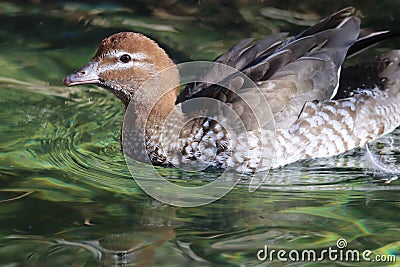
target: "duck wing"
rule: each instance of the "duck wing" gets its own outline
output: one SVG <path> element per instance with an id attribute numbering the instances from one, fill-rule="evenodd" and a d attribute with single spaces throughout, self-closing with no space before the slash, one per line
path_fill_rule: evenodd
<path id="1" fill-rule="evenodd" d="M 250 123 L 251 119 L 246 119 L 246 114 L 258 107 L 256 103 L 266 103 L 256 98 L 264 98 L 271 107 L 272 115 L 279 127 L 286 127 L 294 122 L 306 101 L 330 99 L 334 94 L 338 84 L 338 70 L 342 64 L 348 50 L 355 42 L 359 34 L 359 19 L 349 16 L 354 12 L 354 8 L 346 8 L 329 16 L 296 36 L 284 40 L 285 34 L 276 34 L 268 36 L 250 46 L 251 39 L 243 40 L 215 60 L 216 63 L 221 63 L 237 69 L 245 74 L 258 85 L 261 94 L 251 96 L 252 103 L 245 103 L 238 93 L 246 93 L 245 83 L 240 81 L 238 77 L 232 76 L 224 77 L 220 84 L 227 84 L 225 87 L 204 82 L 189 84 L 178 97 L 177 104 L 182 103 L 182 109 L 185 113 L 185 100 L 201 97 L 206 97 L 215 99 L 231 105 L 241 118 Z M 220 73 L 212 68 L 201 75 L 202 80 L 215 80 Z"/>
<path id="2" fill-rule="evenodd" d="M 311 49 L 314 44 L 310 42 L 312 38 L 307 39 L 308 43 L 304 40 L 304 37 L 312 37 L 312 35 L 337 27 L 344 20 L 354 13 L 354 7 L 347 7 L 335 13 L 324 19 L 297 35 L 286 39 L 287 33 L 280 33 L 267 36 L 253 44 L 249 44 L 255 39 L 249 38 L 241 41 L 235 45 L 226 52 L 215 59 L 214 62 L 223 64 L 234 68 L 242 72 L 246 67 L 248 69 L 246 74 L 250 74 L 250 69 L 254 76 L 252 78 L 256 81 L 262 78 L 257 72 L 265 72 L 269 71 L 270 74 L 278 70 L 279 62 L 286 62 L 286 60 L 281 60 L 287 57 L 287 53 L 278 54 L 284 50 L 296 50 L 293 52 L 302 53 L 299 49 L 302 45 L 303 51 Z M 201 82 L 197 83 L 188 84 L 178 97 L 176 104 L 181 103 L 188 99 L 196 97 L 201 97 L 209 95 L 210 97 L 216 93 L 212 91 L 216 88 L 209 88 L 206 93 L 202 91 L 210 86 L 210 83 Z M 202 74 L 200 78 L 204 80 L 214 80 L 218 73 L 213 69 L 209 69 Z M 303 40 L 296 45 L 295 42 L 303 38 Z M 267 58 L 272 60 L 270 65 Z M 258 64 L 263 61 L 264 64 Z M 274 57 L 268 58 L 273 55 Z"/>

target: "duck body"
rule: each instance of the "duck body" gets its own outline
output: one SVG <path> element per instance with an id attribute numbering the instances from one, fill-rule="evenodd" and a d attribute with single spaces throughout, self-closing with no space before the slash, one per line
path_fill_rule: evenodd
<path id="1" fill-rule="evenodd" d="M 220 76 L 221 80 L 225 80 L 226 87 L 216 83 L 198 82 L 190 84 L 178 95 L 179 76 L 178 69 L 165 52 L 152 40 L 138 33 L 126 32 L 115 34 L 103 40 L 94 58 L 86 65 L 64 79 L 65 85 L 95 84 L 107 89 L 121 99 L 127 109 L 122 132 L 122 146 L 127 156 L 159 165 L 172 165 L 198 171 L 209 166 L 220 168 L 232 168 L 238 171 L 253 172 L 276 168 L 299 160 L 333 156 L 361 146 L 395 129 L 400 123 L 400 50 L 394 50 L 371 60 L 351 67 L 343 66 L 343 59 L 391 35 L 388 31 L 361 36 L 359 20 L 352 16 L 354 8 L 347 8 L 335 13 L 294 37 L 286 38 L 286 34 L 275 34 L 251 44 L 251 38 L 240 42 L 214 61 L 217 66 L 226 66 L 238 71 L 244 76 Z M 200 75 L 206 81 L 216 81 L 222 73 L 217 69 L 211 67 Z M 164 70 L 147 90 L 142 90 L 148 80 Z M 258 86 L 254 90 L 244 85 L 247 78 Z M 204 105 L 196 110 L 190 107 L 201 100 Z M 204 104 L 209 100 L 217 101 L 217 104 Z M 352 80 L 346 79 L 357 74 L 357 78 Z"/>

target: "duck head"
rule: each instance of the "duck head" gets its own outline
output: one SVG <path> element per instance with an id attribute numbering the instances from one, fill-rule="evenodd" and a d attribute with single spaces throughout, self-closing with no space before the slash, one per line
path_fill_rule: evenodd
<path id="1" fill-rule="evenodd" d="M 68 86 L 86 84 L 94 84 L 104 88 L 116 95 L 127 107 L 132 97 L 144 82 L 153 75 L 165 69 L 175 65 L 163 49 L 159 47 L 157 43 L 142 34 L 130 32 L 122 32 L 110 36 L 102 41 L 93 59 L 85 65 L 73 73 L 64 78 L 63 83 Z M 174 103 L 176 96 L 175 90 L 166 98 L 172 98 L 169 102 Z"/>

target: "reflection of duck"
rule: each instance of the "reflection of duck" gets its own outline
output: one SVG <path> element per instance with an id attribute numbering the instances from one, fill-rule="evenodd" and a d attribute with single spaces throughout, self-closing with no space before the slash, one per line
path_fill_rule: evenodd
<path id="1" fill-rule="evenodd" d="M 101 266 L 148 266 L 154 264 L 156 250 L 167 241 L 175 238 L 175 231 L 170 227 L 166 227 L 162 228 L 143 229 L 140 231 L 107 235 L 98 240 L 92 241 L 85 241 L 81 244 L 90 251 L 96 252 L 100 259 L 102 264 Z M 71 242 L 69 245 L 73 245 Z"/>
<path id="2" fill-rule="evenodd" d="M 241 98 L 248 88 L 242 88 L 243 81 L 228 82 L 229 89 L 207 83 L 190 84 L 177 98 L 176 90 L 168 90 L 171 80 L 178 83 L 179 79 L 176 71 L 170 71 L 167 78 L 159 81 L 156 93 L 140 89 L 144 82 L 155 73 L 175 65 L 165 52 L 152 40 L 138 33 L 124 32 L 115 34 L 103 40 L 94 58 L 86 65 L 64 79 L 65 85 L 95 84 L 105 88 L 120 98 L 128 109 L 128 113 L 135 113 L 133 120 L 133 133 L 123 135 L 123 146 L 126 152 L 134 157 L 143 151 L 143 142 L 129 139 L 132 134 L 145 132 L 147 154 L 154 164 L 168 164 L 182 162 L 209 164 L 216 167 L 232 167 L 238 170 L 252 171 L 285 165 L 303 159 L 333 156 L 363 145 L 396 128 L 400 123 L 400 67 L 400 50 L 392 51 L 368 62 L 342 69 L 339 83 L 338 74 L 345 58 L 393 34 L 386 31 L 361 37 L 358 19 L 352 16 L 354 8 L 346 8 L 330 16 L 292 38 L 285 39 L 285 34 L 273 34 L 251 45 L 249 39 L 240 42 L 214 61 L 236 68 L 256 82 L 262 93 L 249 96 L 252 101 L 246 102 Z M 199 97 L 218 100 L 233 109 L 243 123 L 244 131 L 234 135 L 228 132 L 226 125 L 217 123 L 220 118 L 197 118 L 188 123 L 181 129 L 188 115 L 185 110 L 183 102 Z M 161 127 L 171 112 L 173 120 L 167 127 Z M 263 102 L 260 96 L 264 96 L 271 108 L 272 116 Z M 211 70 L 203 74 L 204 78 L 218 76 Z M 273 148 L 275 152 L 273 162 L 269 148 Z M 275 129 L 270 127 L 271 117 L 275 123 Z M 183 153 L 170 153 L 173 149 Z M 256 118 L 263 127 L 256 125 Z M 163 95 L 159 101 L 154 100 Z"/>

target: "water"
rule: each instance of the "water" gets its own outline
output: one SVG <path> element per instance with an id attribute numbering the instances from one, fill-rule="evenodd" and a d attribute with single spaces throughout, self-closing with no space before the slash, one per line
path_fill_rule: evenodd
<path id="1" fill-rule="evenodd" d="M 398 264 L 400 252 L 399 184 L 396 173 L 383 173 L 366 168 L 365 150 L 357 150 L 335 158 L 297 163 L 285 168 L 271 171 L 267 181 L 255 193 L 249 193 L 247 181 L 243 181 L 225 197 L 211 204 L 195 208 L 178 208 L 159 203 L 146 195 L 131 178 L 120 149 L 119 136 L 124 112 L 120 101 L 103 90 L 93 87 L 66 88 L 60 83 L 63 77 L 87 61 L 93 54 L 100 40 L 111 33 L 123 30 L 141 31 L 159 41 L 176 62 L 203 59 L 211 60 L 237 41 L 250 36 L 255 37 L 278 30 L 295 32 L 326 14 L 348 5 L 348 1 L 337 1 L 328 5 L 315 1 L 279 1 L 263 2 L 243 1 L 215 3 L 176 1 L 154 1 L 146 2 L 116 1 L 112 4 L 100 1 L 85 4 L 77 2 L 15 1 L 0 3 L 0 133 L 1 159 L 0 190 L 0 266 L 172 266 L 284 266 L 289 262 L 260 262 L 256 254 L 267 245 L 269 249 L 300 250 L 337 248 L 337 239 L 347 240 L 347 248 L 372 251 L 374 255 L 396 255 Z M 365 25 L 378 29 L 399 30 L 398 19 L 399 2 L 390 1 L 354 1 L 365 16 Z M 372 150 L 382 162 L 396 163 L 400 155 L 398 148 L 400 134 L 398 130 L 372 145 Z M 205 184 L 219 173 L 201 173 L 188 176 L 174 169 L 160 169 L 163 174 L 176 182 L 190 186 Z M 371 50 L 369 54 L 379 53 L 398 46 L 398 40 L 393 40 Z M 320 262 L 307 265 L 336 265 L 340 263 Z M 291 266 L 303 266 L 305 262 L 290 262 Z"/>

